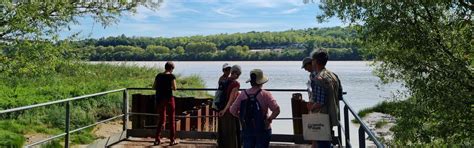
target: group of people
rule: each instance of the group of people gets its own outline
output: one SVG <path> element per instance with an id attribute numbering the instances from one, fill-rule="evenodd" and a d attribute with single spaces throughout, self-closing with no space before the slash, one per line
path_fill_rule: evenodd
<path id="1" fill-rule="evenodd" d="M 263 89 L 263 85 L 270 80 L 261 69 L 254 69 L 250 71 L 250 78 L 245 83 L 250 83 L 251 88 L 239 92 L 240 86 L 238 79 L 242 72 L 240 65 L 231 66 L 226 63 L 222 66 L 223 75 L 219 78 L 218 87 L 212 106 L 218 113 L 219 118 L 218 123 L 218 147 L 237 148 L 241 147 L 248 148 L 258 147 L 264 148 L 269 147 L 272 132 L 271 127 L 271 123 L 280 114 L 280 108 L 275 99 L 270 92 Z M 308 85 L 310 88 L 310 102 L 307 108 L 312 112 L 319 112 L 329 114 L 331 127 L 336 126 L 338 119 L 338 103 L 342 96 L 342 90 L 339 79 L 336 75 L 325 68 L 328 58 L 326 51 L 321 50 L 313 53 L 311 57 L 304 58 L 302 68 L 311 73 L 310 74 Z M 166 115 L 170 123 L 170 145 L 179 144 L 176 140 L 175 117 L 175 106 L 173 94 L 173 90 L 176 90 L 176 78 L 172 73 L 175 65 L 171 61 L 165 63 L 165 72 L 159 74 L 155 77 L 155 81 L 153 87 L 156 91 L 156 97 L 158 104 L 158 108 L 159 120 L 154 145 L 160 145 L 160 134 L 165 127 Z M 314 141 L 313 147 L 331 147 L 331 141 Z M 170 111 L 166 114 L 167 106 Z"/>

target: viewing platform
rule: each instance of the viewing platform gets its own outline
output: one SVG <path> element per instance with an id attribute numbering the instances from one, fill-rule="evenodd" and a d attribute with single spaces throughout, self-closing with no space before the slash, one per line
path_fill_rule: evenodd
<path id="1" fill-rule="evenodd" d="M 154 138 L 156 131 L 156 122 L 157 116 L 154 95 L 143 95 L 139 93 L 129 94 L 129 91 L 149 91 L 154 89 L 148 88 L 123 88 L 121 89 L 113 90 L 71 98 L 16 108 L 0 111 L 0 115 L 56 104 L 63 104 L 66 110 L 65 119 L 65 129 L 64 133 L 46 138 L 38 141 L 31 142 L 24 147 L 35 147 L 53 140 L 64 137 L 64 147 L 70 147 L 70 134 L 74 133 L 93 126 L 111 121 L 121 120 L 121 130 L 117 133 L 111 133 L 109 137 L 97 140 L 85 147 L 115 147 L 119 148 L 138 147 L 158 147 L 153 145 Z M 212 98 L 175 97 L 176 105 L 176 124 L 177 136 L 179 143 L 177 147 L 217 147 L 217 113 L 211 109 Z M 100 96 L 113 93 L 119 93 L 122 92 L 122 114 L 82 127 L 75 129 L 70 129 L 71 125 L 70 104 L 75 101 L 89 98 L 93 100 L 95 96 Z M 304 140 L 303 133 L 302 114 L 309 113 L 306 106 L 307 102 L 303 100 L 301 92 L 307 92 L 307 89 L 265 89 L 271 92 L 290 92 L 293 94 L 287 98 L 291 100 L 291 106 L 292 118 L 277 118 L 274 120 L 291 120 L 293 125 L 293 134 L 272 134 L 270 147 L 310 147 L 310 141 Z M 360 124 L 358 132 L 359 137 L 358 141 L 359 147 L 366 147 L 366 139 L 373 141 L 376 147 L 385 147 L 376 139 L 375 135 L 357 115 L 347 102 L 343 98 L 339 101 L 344 105 L 344 109 L 339 109 L 343 114 L 344 122 L 339 121 L 335 133 L 336 139 L 333 139 L 333 145 L 341 147 L 352 147 L 350 139 L 349 118 L 349 112 Z M 217 89 L 203 88 L 182 88 L 177 91 L 214 91 Z M 169 146 L 168 133 L 168 129 L 162 132 L 163 143 L 159 146 Z"/>

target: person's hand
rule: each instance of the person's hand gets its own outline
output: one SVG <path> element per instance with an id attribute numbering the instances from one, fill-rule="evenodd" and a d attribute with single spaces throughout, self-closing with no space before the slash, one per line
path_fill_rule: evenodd
<path id="1" fill-rule="evenodd" d="M 273 119 L 271 118 L 267 118 L 265 121 L 265 126 L 268 127 L 269 127 L 272 122 Z"/>
<path id="2" fill-rule="evenodd" d="M 322 104 L 316 103 L 311 103 L 307 105 L 309 110 L 312 111 L 316 111 L 320 110 L 322 106 L 320 105 Z"/>
<path id="3" fill-rule="evenodd" d="M 224 110 L 219 111 L 218 115 L 220 116 L 218 117 L 221 117 L 225 114 L 227 110 L 226 109 L 222 109 Z"/>

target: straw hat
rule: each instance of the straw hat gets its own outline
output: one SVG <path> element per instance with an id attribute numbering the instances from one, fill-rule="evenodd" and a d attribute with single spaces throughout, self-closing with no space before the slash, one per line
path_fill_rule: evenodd
<path id="1" fill-rule="evenodd" d="M 258 84 L 262 84 L 266 83 L 269 79 L 266 75 L 264 75 L 262 70 L 260 69 L 252 69 L 254 70 L 250 71 L 250 75 L 255 74 L 256 76 L 256 83 Z M 247 83 L 251 81 L 251 79 L 249 79 L 245 82 Z"/>

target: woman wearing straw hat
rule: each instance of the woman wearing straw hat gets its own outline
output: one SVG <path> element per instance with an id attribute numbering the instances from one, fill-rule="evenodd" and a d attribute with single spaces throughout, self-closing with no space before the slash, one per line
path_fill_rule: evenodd
<path id="1" fill-rule="evenodd" d="M 242 132 L 243 144 L 244 148 L 265 147 L 263 148 L 269 147 L 269 143 L 271 138 L 271 126 L 272 120 L 278 116 L 280 112 L 280 108 L 276 101 L 270 92 L 262 89 L 264 83 L 265 83 L 269 80 L 267 76 L 263 74 L 263 71 L 259 69 L 253 69 L 250 73 L 250 79 L 246 82 L 250 82 L 252 87 L 250 89 L 246 89 L 244 92 L 239 95 L 237 99 L 231 107 L 230 111 L 234 116 L 239 117 L 242 125 Z M 252 102 L 256 103 L 260 112 L 255 114 L 252 122 L 263 126 L 255 126 L 251 127 L 247 126 L 248 121 L 244 121 L 243 118 L 247 118 L 244 112 L 252 112 L 247 110 L 250 103 L 248 102 Z M 268 116 L 270 109 L 272 113 Z M 254 121 L 260 119 L 260 121 Z"/>

